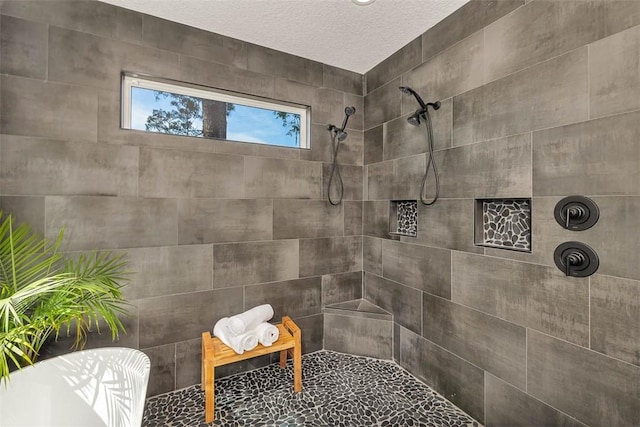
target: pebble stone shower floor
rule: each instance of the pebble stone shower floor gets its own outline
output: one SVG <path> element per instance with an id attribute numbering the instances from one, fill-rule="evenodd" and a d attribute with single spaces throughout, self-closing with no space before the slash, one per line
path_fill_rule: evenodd
<path id="1" fill-rule="evenodd" d="M 291 362 L 285 370 L 274 364 L 255 370 L 215 380 L 215 417 L 214 426 L 378 426 L 481 427 L 480 424 L 393 362 L 355 356 L 323 350 L 303 356 L 303 390 L 300 394 L 293 391 Z M 204 421 L 204 395 L 198 384 L 191 387 L 148 399 L 143 420 L 143 426 L 208 426 Z"/>

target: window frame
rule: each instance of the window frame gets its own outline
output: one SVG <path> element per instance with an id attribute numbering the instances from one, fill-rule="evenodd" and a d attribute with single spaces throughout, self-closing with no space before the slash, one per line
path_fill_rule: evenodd
<path id="1" fill-rule="evenodd" d="M 267 143 L 260 143 L 227 139 L 225 140 L 251 144 L 256 144 L 283 148 L 304 149 L 310 149 L 310 134 L 311 122 L 309 106 L 280 101 L 234 92 L 167 79 L 153 77 L 137 73 L 123 72 L 121 86 L 121 128 L 123 129 L 154 133 L 165 135 L 173 135 L 159 132 L 154 132 L 131 128 L 132 116 L 132 88 L 136 87 L 143 89 L 154 90 L 216 101 L 225 102 L 239 105 L 295 114 L 300 116 L 300 130 L 299 143 L 297 147 Z M 206 139 L 214 139 L 216 138 L 196 137 Z"/>

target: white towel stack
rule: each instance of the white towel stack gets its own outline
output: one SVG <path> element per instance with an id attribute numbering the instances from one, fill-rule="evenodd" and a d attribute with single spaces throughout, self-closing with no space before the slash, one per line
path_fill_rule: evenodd
<path id="1" fill-rule="evenodd" d="M 279 338 L 279 329 L 275 326 L 267 323 L 274 315 L 273 308 L 268 303 L 251 309 L 237 315 L 220 319 L 213 328 L 213 334 L 228 346 L 232 348 L 236 353 L 241 354 L 256 347 L 258 342 L 267 347 L 272 345 Z"/>

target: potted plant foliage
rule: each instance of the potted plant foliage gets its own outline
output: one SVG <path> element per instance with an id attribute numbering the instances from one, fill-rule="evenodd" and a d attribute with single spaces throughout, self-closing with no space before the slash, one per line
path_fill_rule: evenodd
<path id="1" fill-rule="evenodd" d="M 121 291 L 127 274 L 124 269 L 126 265 L 121 256 L 114 257 L 107 253 L 91 253 L 67 260 L 59 250 L 65 230 L 61 230 L 55 242 L 50 242 L 35 233 L 25 224 L 15 227 L 11 214 L 0 221 L 0 380 L 6 381 L 12 370 L 35 363 L 43 344 L 50 337 L 57 337 L 60 332 L 71 333 L 75 336 L 74 348 L 83 347 L 89 331 L 105 324 L 110 331 L 113 339 L 117 338 L 120 331 L 125 332 L 120 316 L 126 314 L 126 304 Z"/>

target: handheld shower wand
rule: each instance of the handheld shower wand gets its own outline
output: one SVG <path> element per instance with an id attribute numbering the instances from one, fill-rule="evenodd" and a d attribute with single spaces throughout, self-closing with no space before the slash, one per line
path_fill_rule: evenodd
<path id="1" fill-rule="evenodd" d="M 425 173 L 421 184 L 420 193 L 420 199 L 421 203 L 427 206 L 433 205 L 439 197 L 440 187 L 439 176 L 433 155 L 434 147 L 434 141 L 432 125 L 428 107 L 432 107 L 434 110 L 438 110 L 441 105 L 440 100 L 433 103 L 425 103 L 417 92 L 407 86 L 402 86 L 398 88 L 406 95 L 413 95 L 418 103 L 420 108 L 407 118 L 408 123 L 414 126 L 419 126 L 421 117 L 425 121 L 427 132 L 428 157 L 425 168 Z M 435 185 L 436 183 L 435 195 L 431 201 L 427 201 L 423 196 L 430 168 L 433 168 L 433 172 L 435 177 Z"/>
<path id="2" fill-rule="evenodd" d="M 327 130 L 330 132 L 332 144 L 332 155 L 333 153 L 332 167 L 328 184 L 327 193 L 328 199 L 331 205 L 339 205 L 342 201 L 344 190 L 344 186 L 337 161 L 337 157 L 340 143 L 346 139 L 348 135 L 345 130 L 350 116 L 354 115 L 356 111 L 355 107 L 351 106 L 347 106 L 344 111 L 345 113 L 345 117 L 340 128 L 332 124 L 327 125 Z M 338 189 L 339 197 L 337 201 L 334 201 L 331 196 L 331 189 L 335 176 L 339 185 Z"/>
<path id="3" fill-rule="evenodd" d="M 347 106 L 344 111 L 345 113 L 345 117 L 342 124 L 340 128 L 332 124 L 328 124 L 328 130 L 334 132 L 337 136 L 337 140 L 341 142 L 345 140 L 348 135 L 344 130 L 346 127 L 350 116 L 356 113 L 356 109 L 352 106 Z"/>

